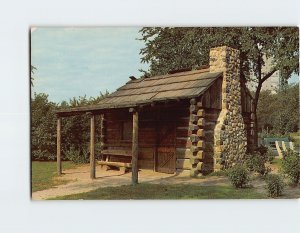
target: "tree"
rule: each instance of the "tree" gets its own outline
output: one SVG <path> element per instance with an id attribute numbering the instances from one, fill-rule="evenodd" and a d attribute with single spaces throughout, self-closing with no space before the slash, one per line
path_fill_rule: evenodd
<path id="1" fill-rule="evenodd" d="M 100 93 L 100 95 L 94 98 L 92 97 L 87 100 L 86 96 L 70 99 L 69 102 L 63 100 L 60 105 L 48 100 L 48 95 L 43 93 L 36 94 L 36 92 L 31 100 L 31 135 L 32 141 L 31 148 L 33 160 L 54 160 L 56 157 L 56 116 L 55 112 L 59 107 L 62 108 L 75 107 L 96 104 L 106 96 L 108 92 L 104 93 Z M 62 136 L 62 143 L 63 159 L 71 159 L 76 162 L 85 162 L 88 157 L 86 156 L 88 152 L 88 144 L 90 137 L 89 131 L 90 127 L 89 118 L 87 115 L 76 116 L 68 117 L 63 119 Z M 100 135 L 100 128 L 96 127 L 97 134 Z M 96 121 L 100 121 L 100 116 L 96 117 Z M 98 136 L 95 140 L 99 140 Z M 69 157 L 65 155 L 71 155 Z"/>
<path id="2" fill-rule="evenodd" d="M 56 119 L 54 111 L 57 109 L 57 105 L 55 103 L 48 101 L 48 95 L 43 93 L 37 94 L 35 93 L 31 101 L 31 138 L 32 138 L 31 142 L 32 160 L 51 160 L 55 159 L 56 149 Z"/>
<path id="3" fill-rule="evenodd" d="M 286 86 L 283 88 L 278 89 L 276 93 L 272 93 L 271 91 L 267 90 L 261 92 L 257 110 L 258 122 L 258 127 L 264 129 L 268 128 L 268 133 L 284 135 L 290 132 L 296 131 L 299 123 L 299 84 L 292 84 Z"/>
<path id="4" fill-rule="evenodd" d="M 256 113 L 260 93 L 263 83 L 277 71 L 280 71 L 283 79 L 288 79 L 294 72 L 299 74 L 299 32 L 297 27 L 248 27 L 216 28 L 208 28 L 204 27 L 198 28 L 183 28 L 171 27 L 162 28 L 156 27 L 152 28 L 146 27 L 140 30 L 142 37 L 139 39 L 145 42 L 145 47 L 141 49 L 140 53 L 142 56 L 141 61 L 144 63 L 150 63 L 149 71 L 142 71 L 147 75 L 154 75 L 165 74 L 174 69 L 193 68 L 209 64 L 209 48 L 226 45 L 240 50 L 240 69 L 241 76 L 249 80 L 250 78 L 250 73 L 254 73 L 254 79 L 257 83 L 254 98 L 255 132 L 257 132 L 257 120 Z M 266 60 L 272 58 L 272 67 L 267 73 L 263 73 L 262 69 Z"/>

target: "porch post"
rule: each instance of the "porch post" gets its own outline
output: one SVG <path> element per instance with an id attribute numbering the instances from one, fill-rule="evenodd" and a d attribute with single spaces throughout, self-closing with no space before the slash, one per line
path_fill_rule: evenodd
<path id="1" fill-rule="evenodd" d="M 58 117 L 57 120 L 57 174 L 60 175 L 62 174 L 61 156 L 61 117 Z"/>
<path id="2" fill-rule="evenodd" d="M 136 110 L 132 109 L 130 109 L 130 112 L 133 112 L 133 126 L 132 145 L 132 184 L 134 185 L 138 184 L 138 113 Z"/>
<path id="3" fill-rule="evenodd" d="M 95 179 L 96 175 L 95 162 L 95 116 L 96 115 L 92 114 L 90 116 L 90 177 L 91 179 Z"/>

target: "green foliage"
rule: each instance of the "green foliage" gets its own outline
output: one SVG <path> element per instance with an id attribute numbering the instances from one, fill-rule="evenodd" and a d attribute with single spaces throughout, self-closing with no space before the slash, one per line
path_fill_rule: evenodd
<path id="1" fill-rule="evenodd" d="M 142 62 L 150 64 L 149 75 L 165 74 L 172 70 L 190 67 L 195 68 L 200 66 L 209 64 L 209 48 L 226 45 L 240 50 L 240 55 L 241 73 L 244 77 L 248 76 L 249 72 L 253 72 L 257 77 L 260 76 L 266 58 L 273 57 L 273 69 L 280 70 L 284 73 L 286 79 L 293 72 L 299 73 L 299 42 L 299 33 L 297 27 L 233 27 L 229 28 L 223 27 L 214 28 L 200 27 L 145 27 L 140 30 L 141 36 L 140 40 L 144 41 L 145 47 L 141 49 L 140 53 L 142 56 Z"/>
<path id="2" fill-rule="evenodd" d="M 254 81 L 258 84 L 255 92 L 253 104 L 254 104 L 255 128 L 257 127 L 257 122 L 256 111 L 262 85 L 273 74 L 277 71 L 280 71 L 282 80 L 285 81 L 294 73 L 299 74 L 299 29 L 296 27 L 181 27 L 145 27 L 140 30 L 141 36 L 140 40 L 144 41 L 145 47 L 139 52 L 142 55 L 141 62 L 150 64 L 148 71 L 144 71 L 145 75 L 150 76 L 165 74 L 172 70 L 188 68 L 195 69 L 209 64 L 209 51 L 211 47 L 228 46 L 240 50 L 240 75 L 244 78 L 248 78 L 248 81 Z M 288 117 L 285 112 L 278 117 L 281 121 L 280 128 L 285 127 L 290 124 L 283 117 Z M 262 70 L 267 59 L 272 59 L 272 67 L 267 71 Z M 255 74 L 250 76 L 250 73 Z"/>
<path id="3" fill-rule="evenodd" d="M 282 179 L 279 175 L 274 174 L 270 174 L 266 177 L 265 182 L 266 180 L 266 188 L 268 192 L 268 196 L 273 198 L 281 196 L 284 188 L 284 183 Z"/>
<path id="4" fill-rule="evenodd" d="M 284 159 L 282 160 L 282 164 L 281 169 L 282 167 L 282 172 L 288 176 L 291 181 L 293 185 L 297 185 L 299 181 L 300 177 L 300 157 L 298 153 L 291 150 L 286 151 L 288 152 L 284 152 Z"/>
<path id="5" fill-rule="evenodd" d="M 107 92 L 104 94 L 100 93 L 99 97 L 87 99 L 86 96 L 72 99 L 68 102 L 64 101 L 59 105 L 55 103 L 48 101 L 48 95 L 42 93 L 38 94 L 35 94 L 31 101 L 31 111 L 32 115 L 31 122 L 31 132 L 32 142 L 31 146 L 32 156 L 32 160 L 56 160 L 56 119 L 55 110 L 62 108 L 75 107 L 96 104 L 108 94 Z M 87 145 L 90 139 L 90 124 L 89 117 L 85 115 L 75 116 L 62 119 L 62 159 L 69 159 L 77 163 L 87 162 L 88 153 L 87 150 L 88 146 Z M 100 116 L 96 116 L 96 126 L 99 126 Z M 100 127 L 96 127 L 96 134 L 100 134 Z M 99 136 L 96 140 L 96 144 L 99 140 Z"/>
<path id="6" fill-rule="evenodd" d="M 34 94 L 34 98 L 32 99 L 31 106 L 31 138 L 32 138 L 31 142 L 32 160 L 54 160 L 56 156 L 56 123 L 55 119 L 56 119 L 54 111 L 58 106 L 54 103 L 48 101 L 48 95 L 44 94 Z"/>
<path id="7" fill-rule="evenodd" d="M 291 141 L 293 141 L 295 147 L 300 147 L 300 130 L 296 131 L 298 132 L 290 133 L 290 137 Z"/>
<path id="8" fill-rule="evenodd" d="M 272 163 L 275 158 L 276 154 L 270 149 L 269 148 L 266 154 L 266 158 L 268 162 Z"/>
<path id="9" fill-rule="evenodd" d="M 283 89 L 279 90 L 275 93 L 270 92 L 272 91 L 263 91 L 261 92 L 257 110 L 258 121 L 259 127 L 268 131 L 268 134 L 275 136 L 289 136 L 288 132 L 292 132 L 296 130 L 299 122 L 299 84 L 292 84 Z"/>
<path id="10" fill-rule="evenodd" d="M 250 171 L 256 172 L 260 174 L 261 175 L 265 175 L 269 173 L 270 171 L 270 170 L 265 164 L 267 159 L 266 154 L 262 154 L 256 151 L 257 152 L 251 153 L 253 154 L 248 154 L 245 161 L 245 164 Z"/>
<path id="11" fill-rule="evenodd" d="M 237 188 L 242 188 L 247 186 L 250 180 L 249 172 L 247 168 L 243 165 L 238 164 L 227 170 L 227 175 L 229 178 L 233 186 Z"/>
<path id="12" fill-rule="evenodd" d="M 75 163 L 76 164 L 88 163 L 89 161 L 89 153 L 88 149 L 84 148 L 80 149 L 75 149 L 74 145 L 73 145 L 68 149 L 70 150 L 65 151 L 65 155 L 66 159 L 71 161 Z"/>
<path id="13" fill-rule="evenodd" d="M 268 150 L 268 148 L 262 145 L 261 145 L 256 149 L 256 153 L 257 152 L 264 158 L 265 158 Z"/>

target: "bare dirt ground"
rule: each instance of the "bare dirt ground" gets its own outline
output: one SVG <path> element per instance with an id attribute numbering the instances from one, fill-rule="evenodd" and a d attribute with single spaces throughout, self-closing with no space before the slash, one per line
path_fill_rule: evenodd
<path id="1" fill-rule="evenodd" d="M 89 165 L 85 165 L 72 169 L 63 171 L 64 175 L 56 179 L 61 179 L 70 181 L 69 183 L 45 190 L 34 192 L 32 194 L 32 200 L 44 200 L 50 198 L 91 191 L 101 187 L 107 187 L 125 185 L 131 184 L 131 173 L 125 173 L 120 171 L 103 169 L 101 166 L 97 166 L 96 175 L 96 180 L 91 180 L 89 176 Z M 209 176 L 202 179 L 191 179 L 188 173 L 178 174 L 180 175 L 160 173 L 147 170 L 141 170 L 139 173 L 139 182 L 143 183 L 162 184 L 190 184 L 203 186 L 226 185 L 230 184 L 229 180 L 225 177 Z M 280 198 L 300 198 L 300 187 L 298 184 L 298 187 L 294 188 L 287 186 L 285 189 L 284 195 Z M 251 183 L 257 192 L 266 193 L 264 182 L 258 179 L 254 179 Z"/>
<path id="2" fill-rule="evenodd" d="M 125 185 L 131 184 L 131 172 L 126 173 L 114 170 L 109 170 L 103 169 L 99 166 L 97 166 L 96 175 L 96 180 L 91 180 L 89 176 L 89 165 L 85 165 L 72 169 L 63 171 L 64 175 L 56 179 L 61 179 L 70 181 L 69 183 L 55 187 L 50 189 L 38 191 L 32 193 L 32 200 L 40 200 L 72 194 L 87 192 L 101 187 L 107 187 Z M 204 179 L 191 179 L 188 173 L 178 174 L 180 175 L 160 173 L 147 170 L 140 170 L 139 173 L 139 182 L 143 183 L 162 184 L 191 184 L 207 186 L 214 185 L 225 185 L 229 184 L 228 178 L 220 177 L 208 177 Z"/>

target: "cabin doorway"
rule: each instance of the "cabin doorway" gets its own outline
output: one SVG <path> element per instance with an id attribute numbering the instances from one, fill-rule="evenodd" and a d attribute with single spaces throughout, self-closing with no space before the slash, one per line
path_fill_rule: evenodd
<path id="1" fill-rule="evenodd" d="M 176 137 L 176 133 L 175 122 L 170 122 L 159 121 L 157 129 L 157 138 L 156 159 L 155 157 L 156 165 L 156 170 L 157 172 L 168 173 L 172 174 L 176 171 L 175 162 L 176 164 L 175 143 Z"/>

